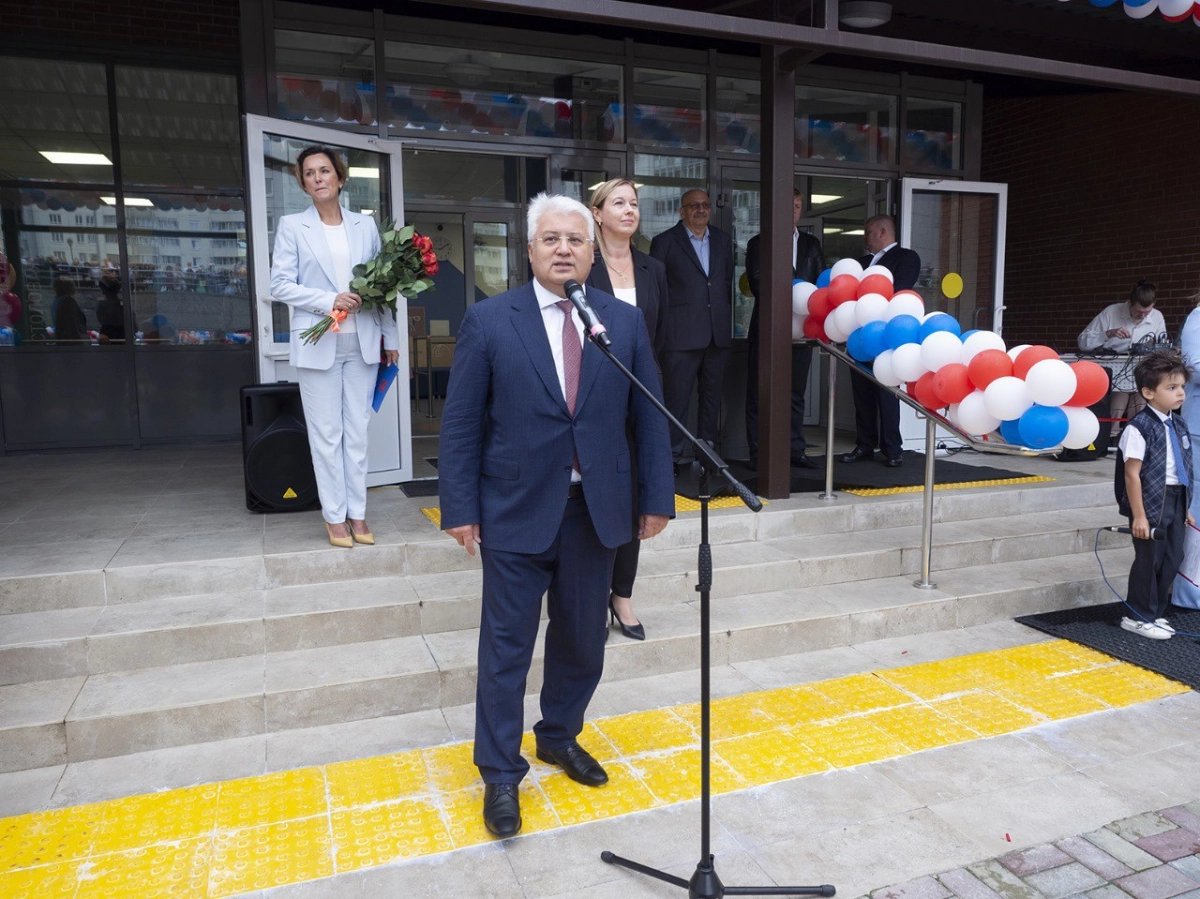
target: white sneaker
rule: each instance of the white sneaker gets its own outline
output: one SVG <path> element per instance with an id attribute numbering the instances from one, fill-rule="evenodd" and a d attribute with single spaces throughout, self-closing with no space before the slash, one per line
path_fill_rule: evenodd
<path id="1" fill-rule="evenodd" d="M 1154 623 L 1160 628 L 1164 630 L 1169 634 L 1173 635 L 1176 633 L 1175 629 L 1171 626 L 1166 618 L 1157 618 Z"/>
<path id="2" fill-rule="evenodd" d="M 1124 616 L 1121 621 L 1121 628 L 1149 639 L 1160 640 L 1170 639 L 1172 633 L 1157 624 L 1134 620 Z"/>

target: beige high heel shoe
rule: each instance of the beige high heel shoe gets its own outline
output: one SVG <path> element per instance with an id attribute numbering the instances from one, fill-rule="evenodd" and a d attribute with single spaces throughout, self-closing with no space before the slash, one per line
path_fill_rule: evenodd
<path id="1" fill-rule="evenodd" d="M 347 525 L 351 533 L 351 536 L 354 542 L 365 545 L 375 545 L 375 540 L 372 533 L 368 528 L 362 535 L 355 531 L 353 525 L 347 520 Z"/>
<path id="2" fill-rule="evenodd" d="M 335 536 L 332 532 L 330 524 L 325 522 L 328 538 L 331 545 L 340 548 L 352 548 L 354 541 L 351 536 Z"/>

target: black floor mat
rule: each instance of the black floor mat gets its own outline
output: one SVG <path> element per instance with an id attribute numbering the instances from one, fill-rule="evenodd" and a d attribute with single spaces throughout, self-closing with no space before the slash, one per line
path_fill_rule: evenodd
<path id="1" fill-rule="evenodd" d="M 847 464 L 834 462 L 834 489 L 886 489 L 904 487 L 918 487 L 923 486 L 925 455 L 910 452 L 903 454 L 902 466 L 890 469 L 876 459 Z M 935 484 L 952 484 L 980 481 L 1005 480 L 1028 477 L 1026 473 L 987 466 L 968 465 L 940 457 L 935 463 Z M 791 469 L 791 493 L 823 492 L 825 485 L 825 456 L 809 456 L 819 467 L 812 469 Z M 757 473 L 734 460 L 730 465 L 732 473 L 752 491 L 757 493 Z M 695 475 L 686 473 L 676 479 L 676 493 L 693 498 L 697 495 Z M 713 487 L 724 487 L 724 478 L 712 483 Z"/>
<path id="2" fill-rule="evenodd" d="M 438 478 L 430 478 L 401 483 L 399 486 L 403 493 L 409 498 L 436 496 L 438 493 Z"/>
<path id="3" fill-rule="evenodd" d="M 1147 669 L 1200 690 L 1200 639 L 1185 634 L 1200 634 L 1200 610 L 1171 608 L 1166 617 L 1178 633 L 1169 640 L 1152 640 L 1121 629 L 1120 622 L 1122 616 L 1130 613 L 1123 603 L 1116 602 L 1097 606 L 1090 606 L 1016 618 L 1015 620 L 1052 636 L 1076 642 L 1111 656 Z"/>

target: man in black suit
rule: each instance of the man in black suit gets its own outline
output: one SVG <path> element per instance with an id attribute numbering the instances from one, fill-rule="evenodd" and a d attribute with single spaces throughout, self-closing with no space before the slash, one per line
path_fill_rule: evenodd
<path id="1" fill-rule="evenodd" d="M 761 269 L 760 234 L 751 238 L 747 246 L 746 263 L 747 280 L 755 302 L 747 332 L 748 348 L 748 365 L 746 391 L 746 425 L 750 467 L 757 468 L 758 419 L 759 317 L 761 303 L 760 290 Z M 808 344 L 792 345 L 791 436 L 790 458 L 792 467 L 817 468 L 816 463 L 807 457 L 804 433 L 805 395 L 813 350 Z M 797 229 L 803 208 L 803 198 L 798 190 L 794 190 L 792 249 L 792 278 L 815 282 L 823 267 L 823 252 L 819 239 Z M 791 293 L 785 298 L 790 308 Z"/>
<path id="2" fill-rule="evenodd" d="M 851 380 L 855 406 L 856 444 L 852 451 L 839 457 L 840 462 L 853 463 L 873 457 L 875 448 L 879 447 L 886 467 L 899 467 L 902 463 L 902 443 L 899 420 L 899 401 L 889 390 L 867 379 L 851 368 Z M 877 215 L 867 220 L 864 226 L 864 243 L 868 252 L 859 260 L 864 268 L 877 264 L 887 268 L 893 274 L 893 286 L 896 291 L 913 288 L 920 273 L 920 257 L 916 252 L 899 246 L 896 237 L 896 223 L 890 215 Z"/>
<path id="3" fill-rule="evenodd" d="M 732 236 L 708 224 L 712 208 L 706 191 L 694 188 L 683 195 L 680 210 L 681 222 L 653 238 L 649 254 L 666 265 L 668 286 L 668 308 L 662 354 L 665 405 L 678 420 L 685 423 L 692 392 L 698 381 L 698 436 L 714 444 L 717 436 L 724 373 L 731 345 L 732 319 L 731 291 L 734 263 Z M 673 425 L 671 429 L 672 455 L 678 468 L 685 449 L 685 438 Z"/>

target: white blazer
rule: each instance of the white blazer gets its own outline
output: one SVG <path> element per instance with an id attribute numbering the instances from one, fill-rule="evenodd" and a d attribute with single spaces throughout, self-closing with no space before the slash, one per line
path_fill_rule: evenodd
<path id="1" fill-rule="evenodd" d="M 333 365 L 336 348 L 336 334 L 330 331 L 314 344 L 304 344 L 299 335 L 329 314 L 338 293 L 349 289 L 348 285 L 335 285 L 333 261 L 315 205 L 302 212 L 282 217 L 277 224 L 271 272 L 271 293 L 273 298 L 291 306 L 291 339 L 290 360 L 293 367 L 326 370 Z M 387 311 L 373 310 L 357 314 L 355 321 L 364 361 L 373 365 L 379 361 L 381 336 L 385 350 L 399 350 L 397 321 Z M 378 229 L 370 217 L 342 208 L 342 214 L 350 249 L 352 266 L 368 261 L 378 253 L 381 245 Z"/>

